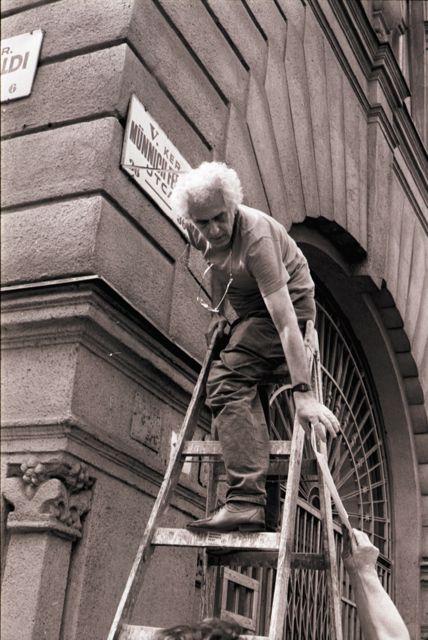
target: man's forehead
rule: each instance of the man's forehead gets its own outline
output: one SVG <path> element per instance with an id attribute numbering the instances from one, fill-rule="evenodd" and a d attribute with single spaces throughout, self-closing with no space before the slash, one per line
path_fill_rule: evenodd
<path id="1" fill-rule="evenodd" d="M 188 202 L 188 210 L 189 216 L 196 220 L 203 219 L 207 220 L 218 215 L 219 211 L 224 211 L 226 208 L 222 191 L 220 189 L 211 192 L 209 198 L 205 199 L 193 199 L 190 195 Z"/>

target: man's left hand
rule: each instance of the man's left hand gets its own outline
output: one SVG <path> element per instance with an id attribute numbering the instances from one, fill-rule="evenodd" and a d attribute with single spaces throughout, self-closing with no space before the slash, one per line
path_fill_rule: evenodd
<path id="1" fill-rule="evenodd" d="M 311 395 L 307 393 L 299 393 L 295 392 L 294 398 L 298 420 L 303 427 L 307 427 L 312 426 L 321 439 L 326 442 L 326 428 L 333 437 L 337 437 L 340 427 L 339 423 L 336 417 L 326 406 L 319 402 Z"/>

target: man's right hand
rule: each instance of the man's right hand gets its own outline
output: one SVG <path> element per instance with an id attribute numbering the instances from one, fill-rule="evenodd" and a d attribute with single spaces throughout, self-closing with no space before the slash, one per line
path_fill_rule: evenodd
<path id="1" fill-rule="evenodd" d="M 228 324 L 228 322 L 225 318 L 214 315 L 211 320 L 205 335 L 207 346 L 211 344 L 212 337 L 217 327 L 219 332 L 217 337 L 221 337 L 224 335 L 225 329 Z"/>

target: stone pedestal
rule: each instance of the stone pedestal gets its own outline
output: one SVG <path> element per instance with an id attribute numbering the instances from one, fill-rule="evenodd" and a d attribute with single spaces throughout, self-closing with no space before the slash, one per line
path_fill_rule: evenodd
<path id="1" fill-rule="evenodd" d="M 68 571 L 73 541 L 81 537 L 81 518 L 90 508 L 91 493 L 89 489 L 92 482 L 83 466 L 54 460 L 42 463 L 35 459 L 30 459 L 20 465 L 10 465 L 8 478 L 4 481 L 3 496 L 12 507 L 7 522 L 7 527 L 10 537 L 8 541 L 2 591 L 2 617 L 1 624 L 3 640 L 59 640 L 64 600 L 67 585 Z"/>

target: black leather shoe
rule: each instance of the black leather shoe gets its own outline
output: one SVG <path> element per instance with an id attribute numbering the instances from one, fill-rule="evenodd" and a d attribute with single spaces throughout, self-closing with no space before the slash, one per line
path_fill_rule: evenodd
<path id="1" fill-rule="evenodd" d="M 253 503 L 240 503 L 228 502 L 212 515 L 206 518 L 190 522 L 186 527 L 193 531 L 207 531 L 228 532 L 232 531 L 249 532 L 265 531 L 265 518 L 264 507 Z"/>

